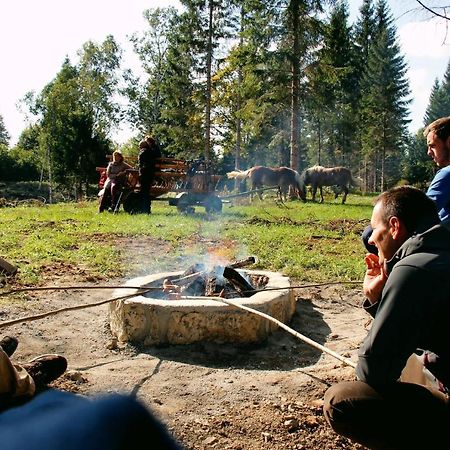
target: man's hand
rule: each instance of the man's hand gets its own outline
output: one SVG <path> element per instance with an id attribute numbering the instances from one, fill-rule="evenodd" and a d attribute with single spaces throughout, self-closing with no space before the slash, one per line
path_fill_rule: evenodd
<path id="1" fill-rule="evenodd" d="M 381 298 L 382 291 L 386 283 L 388 277 L 384 268 L 380 263 L 377 255 L 369 253 L 365 257 L 365 261 L 367 268 L 364 280 L 363 286 L 363 290 L 366 297 L 372 304 L 378 302 Z"/>

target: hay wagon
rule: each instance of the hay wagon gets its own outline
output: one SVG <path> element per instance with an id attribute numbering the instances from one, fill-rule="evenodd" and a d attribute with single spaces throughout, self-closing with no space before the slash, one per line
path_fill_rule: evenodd
<path id="1" fill-rule="evenodd" d="M 222 201 L 215 192 L 215 188 L 222 177 L 212 173 L 211 167 L 202 160 L 189 161 L 181 159 L 161 157 L 157 159 L 155 177 L 150 190 L 151 200 L 168 201 L 169 205 L 176 206 L 179 213 L 193 213 L 196 206 L 203 206 L 208 213 L 219 213 L 222 209 Z M 114 212 L 118 212 L 121 203 L 125 211 L 131 214 L 140 212 L 141 202 L 138 169 L 128 169 L 125 184 Z M 100 190 L 100 197 L 106 180 L 106 167 L 96 167 L 100 175 L 99 186 Z M 130 156 L 125 159 L 131 164 L 136 163 Z M 176 193 L 176 197 L 164 197 L 167 193 Z M 110 161 L 111 156 L 107 156 Z"/>

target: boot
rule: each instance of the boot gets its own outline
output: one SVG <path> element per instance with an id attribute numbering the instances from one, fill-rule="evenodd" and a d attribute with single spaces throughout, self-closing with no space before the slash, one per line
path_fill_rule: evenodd
<path id="1" fill-rule="evenodd" d="M 29 362 L 21 365 L 29 374 L 33 379 L 38 389 L 44 387 L 51 382 L 55 380 L 63 374 L 67 368 L 67 360 L 62 356 L 54 354 L 47 355 L 43 355 L 33 359 Z"/>
<path id="2" fill-rule="evenodd" d="M 14 337 L 8 336 L 6 336 L 0 340 L 0 346 L 3 350 L 8 356 L 9 357 L 11 357 L 15 351 L 18 345 L 18 340 Z"/>

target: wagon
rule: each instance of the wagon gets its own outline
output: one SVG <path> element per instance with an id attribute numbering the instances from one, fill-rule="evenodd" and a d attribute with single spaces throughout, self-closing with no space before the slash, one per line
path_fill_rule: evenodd
<path id="1" fill-rule="evenodd" d="M 191 161 L 173 158 L 163 157 L 157 159 L 154 180 L 150 188 L 150 194 L 151 200 L 168 201 L 169 205 L 176 206 L 179 213 L 193 213 L 196 206 L 203 206 L 207 213 L 220 213 L 222 209 L 222 201 L 216 193 L 215 189 L 222 176 L 212 174 L 211 166 L 200 159 Z M 141 212 L 141 201 L 138 169 L 128 169 L 125 184 L 113 212 L 117 212 L 122 204 L 125 211 L 131 214 Z M 103 195 L 103 188 L 106 181 L 106 167 L 96 167 L 100 175 L 99 186 L 100 190 L 99 196 Z M 170 192 L 176 193 L 176 197 L 163 197 Z M 134 163 L 132 156 L 125 159 Z M 112 160 L 109 154 L 107 159 Z"/>

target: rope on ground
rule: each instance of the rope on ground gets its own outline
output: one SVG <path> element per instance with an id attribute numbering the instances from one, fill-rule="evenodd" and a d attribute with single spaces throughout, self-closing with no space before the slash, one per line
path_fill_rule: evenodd
<path id="1" fill-rule="evenodd" d="M 220 297 L 211 297 L 211 299 L 222 302 L 257 315 L 262 317 L 277 324 L 277 325 L 296 337 L 313 347 L 337 359 L 343 363 L 356 369 L 356 364 L 352 361 L 333 351 L 298 332 L 287 326 L 287 325 L 271 316 L 266 314 L 262 312 L 246 306 L 234 302 L 228 299 L 224 299 Z"/>
<path id="2" fill-rule="evenodd" d="M 98 306 L 118 300 L 122 300 L 134 297 L 138 294 L 144 294 L 150 291 L 149 289 L 140 289 L 140 291 L 130 294 L 109 299 L 98 302 L 87 304 L 82 304 L 69 307 L 62 308 L 44 313 L 31 316 L 27 316 L 22 318 L 14 319 L 8 321 L 0 322 L 0 329 L 2 328 L 20 323 L 32 321 L 41 319 L 50 316 L 58 314 L 62 312 L 77 310 Z"/>
<path id="3" fill-rule="evenodd" d="M 228 299 L 220 297 L 207 297 L 209 299 L 227 304 L 259 316 L 271 321 L 291 334 L 309 345 L 331 356 L 345 364 L 356 369 L 356 364 L 352 361 L 335 352 L 294 330 L 282 322 L 267 314 L 244 305 L 239 304 Z M 20 323 L 37 320 L 63 312 L 88 308 L 98 306 L 115 301 L 127 299 L 135 296 L 144 294 L 155 289 L 153 288 L 122 286 L 118 288 L 137 289 L 137 291 L 130 294 L 109 299 L 94 303 L 78 305 L 59 309 L 36 315 L 15 319 L 8 321 L 0 322 L 0 329 L 9 326 Z M 321 286 L 332 284 L 340 284 L 346 282 L 334 282 L 332 283 L 326 283 L 280 288 L 274 288 L 272 289 L 283 290 L 297 288 Z M 57 290 L 78 289 L 84 289 L 87 287 L 54 287 L 43 288 L 23 288 L 29 290 L 53 289 Z M 10 293 L 24 290 L 9 291 Z M 102 288 L 96 286 L 88 288 Z M 108 285 L 107 288 L 114 288 Z"/>
<path id="4" fill-rule="evenodd" d="M 116 286 L 112 285 L 97 285 L 95 286 L 52 286 L 28 287 L 13 289 L 4 292 L 0 292 L 0 297 L 19 293 L 36 291 L 59 290 L 81 290 L 104 289 L 146 289 L 146 291 L 160 291 L 164 289 L 163 286 L 159 287 L 143 286 L 138 286 L 120 285 Z M 362 284 L 362 281 L 336 281 L 334 282 L 328 282 L 282 287 L 273 287 L 257 289 L 251 292 L 257 292 L 275 290 L 284 290 L 289 289 L 289 290 L 333 285 L 350 284 Z M 171 280 L 174 282 L 180 281 L 191 276 L 190 274 L 189 276 Z"/>

